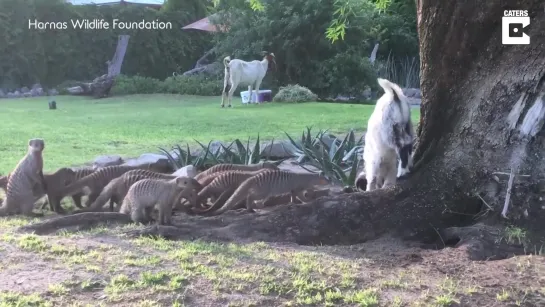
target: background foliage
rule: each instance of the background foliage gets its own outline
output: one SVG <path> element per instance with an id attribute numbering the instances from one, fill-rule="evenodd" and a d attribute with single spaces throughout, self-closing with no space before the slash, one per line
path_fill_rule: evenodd
<path id="1" fill-rule="evenodd" d="M 358 97 L 367 88 L 377 90 L 376 76 L 385 77 L 405 87 L 419 87 L 418 41 L 416 31 L 416 8 L 413 0 L 228 0 L 215 1 L 215 8 L 210 1 L 188 0 L 170 0 L 159 10 L 134 5 L 78 6 L 67 4 L 62 0 L 0 0 L 0 89 L 12 90 L 38 82 L 47 87 L 89 80 L 106 72 L 106 62 L 114 53 L 119 30 L 28 30 L 28 19 L 44 21 L 68 21 L 72 19 L 119 19 L 127 21 L 157 20 L 173 22 L 173 30 L 131 30 L 122 32 L 131 35 L 120 78 L 112 93 L 123 94 L 159 92 L 204 95 L 220 95 L 223 83 L 223 68 L 211 76 L 180 77 L 172 79 L 172 71 L 182 72 L 193 68 L 196 60 L 214 46 L 213 61 L 219 62 L 228 55 L 247 60 L 261 59 L 260 52 L 266 50 L 275 53 L 278 66 L 276 71 L 268 71 L 261 88 L 276 91 L 282 86 L 297 84 L 306 87 L 324 99 L 340 95 Z M 184 31 L 180 27 L 218 11 L 216 22 L 229 25 L 230 32 L 212 34 L 195 30 Z M 368 58 L 376 42 L 380 43 L 376 62 L 371 64 Z M 240 86 L 236 94 L 247 87 Z"/>
<path id="2" fill-rule="evenodd" d="M 352 14 L 345 14 L 345 34 L 343 39 L 332 43 L 326 34 L 336 16 L 339 5 L 347 1 L 321 0 L 289 0 L 261 1 L 263 10 L 253 10 L 246 1 L 232 0 L 223 0 L 217 6 L 219 17 L 215 22 L 230 26 L 229 32 L 215 36 L 216 50 L 219 58 L 228 55 L 247 60 L 258 59 L 260 51 L 264 50 L 274 52 L 277 58 L 278 72 L 269 73 L 265 85 L 271 87 L 297 83 L 310 89 L 321 96 L 344 94 L 358 94 L 367 86 L 376 89 L 377 70 L 369 64 L 368 58 L 376 42 L 380 43 L 377 61 L 384 61 L 388 58 L 418 57 L 418 44 L 416 30 L 416 14 L 414 0 L 392 0 L 386 10 L 379 10 L 376 4 L 368 0 L 359 0 Z"/>
<path id="3" fill-rule="evenodd" d="M 206 15 L 206 7 L 199 5 L 199 0 L 185 0 L 184 3 L 196 3 L 182 11 L 169 10 L 167 6 L 160 10 L 137 6 L 108 5 L 104 6 L 87 5 L 83 6 L 73 6 L 61 0 L 0 0 L 0 87 L 8 90 L 38 82 L 45 86 L 54 86 L 66 80 L 90 80 L 107 72 L 106 62 L 114 55 L 118 34 L 127 34 L 131 35 L 122 70 L 127 75 L 138 75 L 163 79 L 171 75 L 178 66 L 185 70 L 191 69 L 196 61 L 211 45 L 210 34 L 202 32 L 180 30 L 181 27 Z M 110 21 L 115 18 L 125 21 L 158 20 L 171 22 L 174 27 L 170 30 L 79 30 L 70 28 L 63 30 L 39 30 L 29 29 L 28 20 L 51 21 L 70 21 L 70 19 L 96 19 Z"/>

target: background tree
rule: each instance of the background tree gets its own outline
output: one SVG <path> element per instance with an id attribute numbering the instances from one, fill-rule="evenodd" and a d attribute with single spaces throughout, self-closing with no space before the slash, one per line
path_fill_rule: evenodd
<path id="1" fill-rule="evenodd" d="M 343 40 L 332 44 L 324 34 L 335 16 L 336 2 L 332 0 L 312 0 L 308 1 L 298 0 L 284 0 L 264 2 L 261 10 L 254 10 L 244 1 L 221 1 L 216 9 L 221 12 L 217 24 L 229 24 L 229 32 L 215 35 L 216 52 L 221 60 L 226 54 L 247 60 L 258 59 L 262 50 L 274 52 L 277 58 L 278 71 L 267 75 L 264 86 L 275 88 L 277 84 L 284 85 L 298 83 L 323 96 L 342 94 L 361 94 L 366 85 L 376 89 L 376 69 L 369 64 L 368 58 L 376 42 L 380 41 L 379 59 L 385 59 L 390 54 L 395 57 L 416 56 L 418 52 L 415 23 L 407 23 L 402 14 L 392 9 L 382 14 L 371 2 L 366 2 L 360 13 L 348 16 L 346 21 L 350 23 L 349 30 Z"/>

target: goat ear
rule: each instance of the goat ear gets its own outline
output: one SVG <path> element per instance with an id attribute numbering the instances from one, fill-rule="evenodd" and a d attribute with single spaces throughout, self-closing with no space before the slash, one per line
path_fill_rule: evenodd
<path id="1" fill-rule="evenodd" d="M 270 56 L 274 58 L 275 57 L 274 53 L 269 53 Z"/>

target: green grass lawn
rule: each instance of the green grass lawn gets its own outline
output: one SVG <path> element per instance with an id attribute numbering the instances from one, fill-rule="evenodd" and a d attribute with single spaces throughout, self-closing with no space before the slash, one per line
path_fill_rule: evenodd
<path id="1" fill-rule="evenodd" d="M 4 99 L 0 101 L 0 152 L 2 156 L 0 163 L 0 173 L 10 172 L 25 152 L 27 139 L 41 136 L 46 142 L 44 171 L 52 171 L 60 167 L 82 164 L 89 161 L 102 154 L 119 154 L 123 156 L 137 156 L 145 152 L 157 152 L 157 146 L 170 148 L 172 145 L 187 142 L 194 144 L 193 138 L 205 144 L 211 140 L 231 141 L 237 138 L 246 139 L 250 137 L 254 140 L 259 132 L 261 139 L 284 138 L 283 130 L 298 137 L 308 125 L 318 129 L 329 129 L 334 133 L 342 134 L 351 129 L 362 132 L 373 109 L 372 105 L 321 103 L 285 104 L 241 105 L 240 100 L 234 98 L 234 108 L 220 109 L 221 97 L 207 97 L 168 95 L 135 95 L 97 100 L 82 97 L 64 96 L 56 97 L 57 111 L 48 110 L 49 97 L 18 99 Z M 419 119 L 419 113 L 416 108 L 413 113 L 414 120 Z"/>

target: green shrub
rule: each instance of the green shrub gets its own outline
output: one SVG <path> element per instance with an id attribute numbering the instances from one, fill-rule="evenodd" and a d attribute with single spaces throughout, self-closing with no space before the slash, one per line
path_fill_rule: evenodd
<path id="1" fill-rule="evenodd" d="M 166 93 L 186 95 L 211 96 L 217 96 L 221 94 L 224 82 L 216 77 L 196 76 L 183 76 L 169 77 L 162 81 L 158 79 L 140 76 L 129 76 L 121 75 L 116 78 L 116 82 L 111 92 L 112 95 L 148 94 L 157 93 Z"/>
<path id="2" fill-rule="evenodd" d="M 139 76 L 131 76 L 119 75 L 116 79 L 115 83 L 111 91 L 111 95 L 120 95 L 141 94 L 145 94 L 160 93 L 164 92 L 164 85 L 162 81 L 154 78 Z"/>
<path id="3" fill-rule="evenodd" d="M 134 5 L 72 5 L 63 0 L 0 0 L 0 67 L 0 87 L 4 88 L 27 87 L 37 82 L 47 87 L 56 86 L 65 80 L 91 80 L 105 73 L 107 69 L 105 62 L 111 58 L 115 51 L 118 35 L 127 33 L 130 37 L 123 63 L 123 72 L 128 75 L 141 75 L 163 79 L 168 76 L 178 67 L 183 71 L 190 69 L 195 63 L 211 46 L 211 37 L 199 31 L 185 31 L 180 28 L 207 15 L 200 10 L 193 10 L 194 5 L 202 6 L 199 0 L 185 0 L 187 8 L 182 11 L 171 12 Z M 113 28 L 111 22 L 114 18 L 128 22 L 144 20 L 148 21 L 157 20 L 172 23 L 172 29 L 156 30 L 123 29 Z M 73 29 L 70 19 L 84 20 L 104 19 L 110 23 L 110 28 L 96 31 Z M 67 30 L 29 30 L 29 20 L 35 19 L 45 22 L 67 22 Z"/>
<path id="4" fill-rule="evenodd" d="M 273 101 L 276 102 L 293 102 L 297 103 L 304 102 L 316 101 L 319 97 L 309 89 L 303 86 L 296 84 L 294 85 L 290 85 L 283 87 L 281 87 L 277 94 L 274 96 Z"/>
<path id="5" fill-rule="evenodd" d="M 198 76 L 185 76 L 181 75 L 183 76 L 169 77 L 164 81 L 164 90 L 166 93 L 190 95 L 209 96 L 216 96 L 221 95 L 223 88 L 223 80 L 218 77 Z"/>

